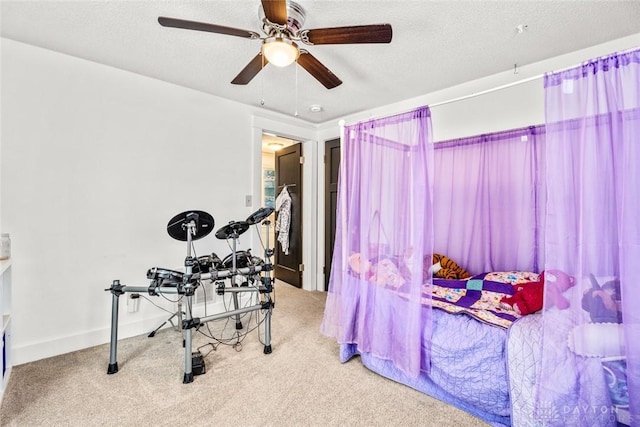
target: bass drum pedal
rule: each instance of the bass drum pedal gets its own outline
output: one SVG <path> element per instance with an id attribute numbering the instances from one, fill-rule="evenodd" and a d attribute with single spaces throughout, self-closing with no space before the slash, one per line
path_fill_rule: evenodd
<path id="1" fill-rule="evenodd" d="M 193 375 L 201 375 L 206 373 L 206 368 L 205 364 L 204 359 L 200 351 L 197 351 L 192 353 L 192 371 Z"/>

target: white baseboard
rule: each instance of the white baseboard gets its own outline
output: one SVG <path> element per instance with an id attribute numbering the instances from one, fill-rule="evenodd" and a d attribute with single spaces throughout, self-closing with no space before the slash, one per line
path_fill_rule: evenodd
<path id="1" fill-rule="evenodd" d="M 83 349 L 99 345 L 111 343 L 111 324 L 97 330 L 87 331 L 72 335 L 57 337 L 50 340 L 14 345 L 12 349 L 12 356 L 13 366 L 31 362 Z M 147 317 L 138 321 L 118 325 L 117 334 L 118 340 L 150 333 L 169 317 L 167 313 Z M 224 312 L 224 307 L 220 299 L 215 303 L 209 305 L 207 309 L 210 313 Z M 194 316 L 201 316 L 202 305 L 194 307 Z M 109 349 L 104 353 L 107 361 L 109 357 Z M 171 323 L 167 323 L 163 328 L 171 327 Z M 174 319 L 174 324 L 177 324 L 177 319 Z"/>
<path id="2" fill-rule="evenodd" d="M 87 348 L 108 343 L 110 342 L 111 330 L 110 324 L 104 328 L 98 330 L 88 331 L 73 335 L 63 337 L 59 337 L 49 340 L 30 343 L 19 345 L 14 345 L 12 353 L 14 366 Z M 118 339 L 123 339 L 150 332 L 161 324 L 168 316 L 163 314 L 157 316 L 151 317 L 132 323 L 118 325 Z M 107 349 L 106 357 L 108 361 L 109 354 Z"/>

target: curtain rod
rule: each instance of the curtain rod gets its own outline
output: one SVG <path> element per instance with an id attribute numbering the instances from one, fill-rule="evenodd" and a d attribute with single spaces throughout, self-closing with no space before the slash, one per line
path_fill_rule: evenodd
<path id="1" fill-rule="evenodd" d="M 464 100 L 478 96 L 494 92 L 500 90 L 526 83 L 534 80 L 539 79 L 544 77 L 546 73 L 543 73 L 527 78 L 488 89 L 470 94 L 431 104 L 426 104 L 430 109 L 436 107 L 447 104 Z M 339 125 L 342 129 L 346 125 L 346 121 L 343 119 L 339 121 Z M 567 70 L 575 67 L 575 65 L 567 68 Z M 556 71 L 551 71 L 554 72 L 564 71 L 564 69 Z"/>
<path id="2" fill-rule="evenodd" d="M 506 84 L 471 94 L 462 96 L 448 100 L 431 104 L 427 104 L 429 108 L 435 107 L 485 94 L 515 86 L 542 78 L 547 74 L 551 74 L 566 71 L 580 66 L 588 62 L 595 61 L 611 57 L 611 56 L 620 55 L 638 50 L 638 47 L 633 47 L 631 48 L 622 50 L 606 55 L 598 56 L 590 60 L 586 60 L 573 65 L 543 73 L 527 78 Z"/>
<path id="3" fill-rule="evenodd" d="M 486 94 L 511 87 L 530 82 L 531 81 L 542 78 L 547 74 L 556 73 L 572 69 L 577 67 L 586 62 L 603 59 L 615 55 L 625 54 L 639 49 L 637 47 L 632 47 L 632 48 L 621 50 L 608 55 L 602 55 L 592 59 L 583 61 L 577 64 L 535 75 L 531 77 L 523 79 L 481 91 L 431 104 L 426 104 L 430 109 L 436 107 Z M 339 121 L 339 126 L 342 127 L 346 126 L 345 119 Z"/>
<path id="4" fill-rule="evenodd" d="M 534 76 L 488 89 L 482 91 L 476 92 L 447 100 L 430 104 L 426 104 L 429 108 L 429 109 L 447 104 L 456 102 L 482 95 L 505 89 L 510 87 L 515 86 L 529 82 L 534 80 L 539 79 L 544 77 L 546 73 L 542 73 Z M 341 120 L 339 120 L 339 125 L 341 128 L 347 125 L 344 119 Z M 574 68 L 575 66 L 565 68 L 567 69 Z"/>
<path id="5" fill-rule="evenodd" d="M 439 102 L 427 105 L 431 110 L 431 108 L 455 102 L 490 93 L 529 82 L 535 80 L 545 77 L 545 72 L 528 78 L 509 83 L 481 91 L 462 96 Z"/>

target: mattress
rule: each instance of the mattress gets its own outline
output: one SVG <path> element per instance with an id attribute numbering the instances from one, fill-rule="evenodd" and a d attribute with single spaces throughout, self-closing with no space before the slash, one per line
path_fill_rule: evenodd
<path id="1" fill-rule="evenodd" d="M 508 378 L 506 367 L 505 350 L 507 331 L 502 328 L 483 323 L 466 314 L 449 314 L 436 308 L 433 312 L 433 328 L 431 344 L 431 370 L 428 374 L 424 372 L 417 378 L 410 378 L 394 366 L 392 362 L 378 358 L 375 355 L 359 351 L 356 344 L 341 344 L 341 361 L 345 362 L 356 355 L 360 355 L 363 364 L 373 371 L 466 411 L 496 426 L 510 426 L 510 408 Z"/>
<path id="2" fill-rule="evenodd" d="M 616 408 L 612 405 L 600 358 L 584 357 L 574 354 L 570 349 L 568 338 L 575 326 L 572 320 L 557 309 L 551 309 L 545 313 L 545 322 L 553 326 L 544 330 L 547 365 L 553 381 L 540 391 L 540 396 L 536 396 L 538 383 L 543 367 L 542 354 L 543 318 L 542 314 L 524 316 L 513 324 L 509 330 L 506 347 L 508 364 L 509 390 L 512 411 L 511 418 L 513 427 L 613 427 L 617 426 L 616 415 Z"/>

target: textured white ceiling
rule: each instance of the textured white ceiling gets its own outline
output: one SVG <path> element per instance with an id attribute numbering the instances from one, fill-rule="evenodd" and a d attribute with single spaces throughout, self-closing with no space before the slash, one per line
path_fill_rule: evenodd
<path id="1" fill-rule="evenodd" d="M 231 85 L 231 81 L 260 50 L 260 41 L 203 32 L 161 27 L 157 21 L 158 15 L 211 23 L 260 32 L 258 14 L 259 0 L 138 1 L 124 0 L 82 1 L 0 0 L 1 36 L 198 90 L 257 107 L 264 99 L 264 108 L 318 123 L 421 95 L 461 83 L 512 69 L 515 63 L 521 66 L 640 32 L 640 1 L 418 1 L 298 0 L 307 13 L 304 29 L 382 23 L 391 23 L 394 37 L 390 44 L 307 46 L 308 50 L 344 82 L 341 86 L 329 91 L 298 65 L 280 69 L 269 65 L 246 86 Z M 307 108 L 314 104 L 323 105 L 324 111 L 312 114 Z M 528 26 L 520 35 L 516 29 L 519 25 Z"/>

